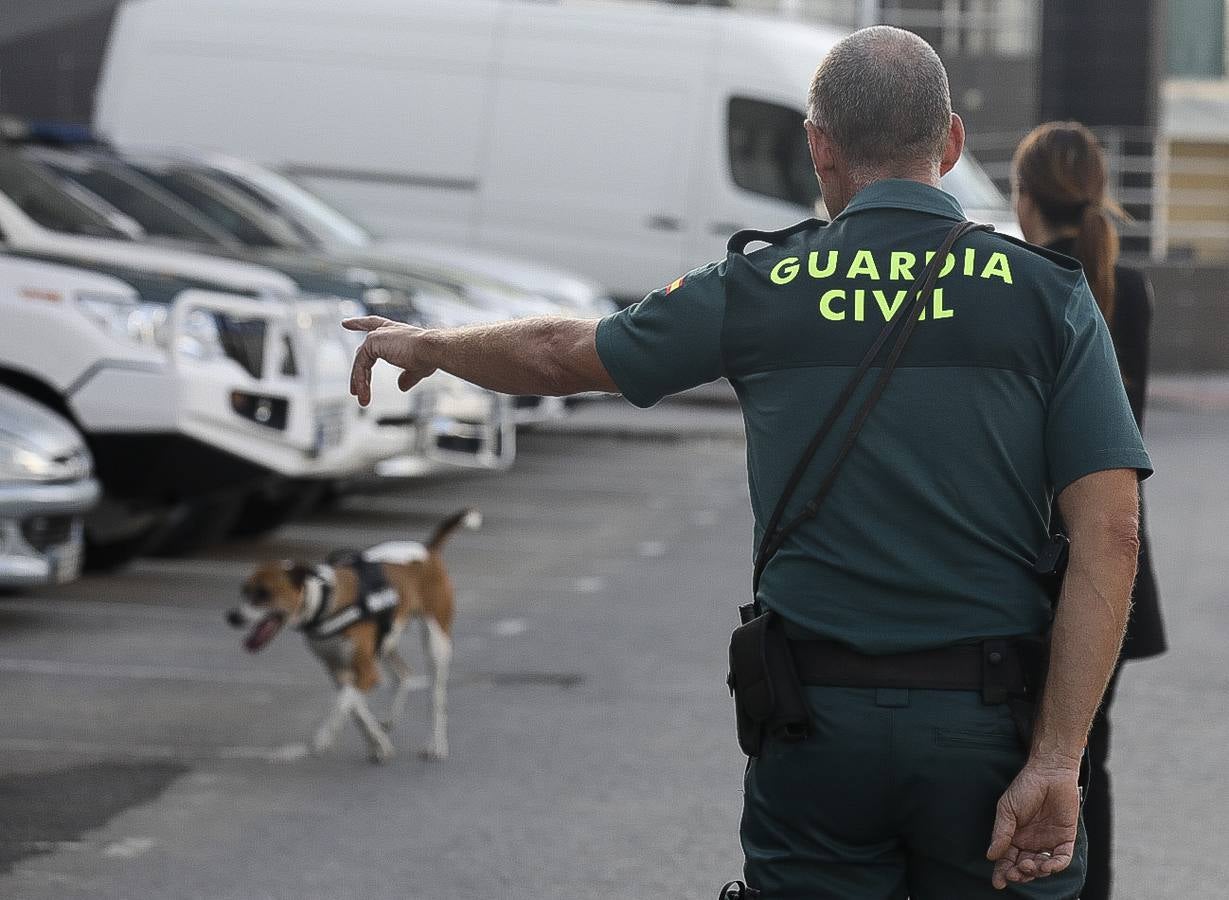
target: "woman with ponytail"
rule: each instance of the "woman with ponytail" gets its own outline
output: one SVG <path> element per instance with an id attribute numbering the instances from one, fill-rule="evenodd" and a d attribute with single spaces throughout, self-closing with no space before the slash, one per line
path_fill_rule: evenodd
<path id="1" fill-rule="evenodd" d="M 1050 122 L 1037 127 L 1020 143 L 1013 160 L 1013 196 L 1020 225 L 1026 240 L 1079 259 L 1111 333 L 1131 407 L 1142 430 L 1147 383 L 1149 334 L 1152 311 L 1152 290 L 1144 273 L 1118 264 L 1118 236 L 1112 217 L 1123 213 L 1106 192 L 1106 162 L 1098 142 L 1088 129 L 1076 122 Z M 1084 813 L 1088 842 L 1088 873 L 1081 900 L 1108 900 L 1111 882 L 1112 820 L 1110 780 L 1107 768 L 1110 732 L 1109 714 L 1122 661 L 1160 655 L 1166 645 L 1146 531 L 1141 520 L 1141 550 L 1132 611 L 1120 663 L 1113 676 L 1087 742 L 1093 773 Z"/>

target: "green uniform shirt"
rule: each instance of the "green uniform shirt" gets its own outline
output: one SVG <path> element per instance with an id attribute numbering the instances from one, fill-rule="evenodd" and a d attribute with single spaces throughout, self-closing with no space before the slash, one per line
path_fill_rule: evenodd
<path id="1" fill-rule="evenodd" d="M 819 516 L 796 531 L 763 573 L 759 598 L 800 631 L 844 642 L 866 653 L 905 652 L 992 637 L 1042 633 L 1051 619 L 1050 601 L 1030 568 L 1046 541 L 1052 498 L 1070 483 L 1091 472 L 1114 468 L 1152 469 L 1124 391 L 1109 333 L 1077 262 L 996 234 L 977 232 L 963 238 L 942 267 L 936 289 L 885 393 L 872 413 Z M 870 184 L 829 226 L 814 220 L 787 230 L 767 247 L 702 267 L 598 324 L 597 350 L 610 375 L 631 403 L 648 407 L 667 395 L 726 375 L 736 390 L 744 414 L 756 542 L 805 446 L 870 343 L 905 302 L 906 290 L 962 212 L 953 196 L 915 181 L 887 180 Z M 875 378 L 872 370 L 793 497 L 786 521 L 813 495 L 854 412 Z"/>

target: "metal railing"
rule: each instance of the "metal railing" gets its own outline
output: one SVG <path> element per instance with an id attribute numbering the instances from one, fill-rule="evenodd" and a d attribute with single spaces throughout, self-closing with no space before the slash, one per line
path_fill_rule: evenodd
<path id="1" fill-rule="evenodd" d="M 1122 206 L 1131 218 L 1118 224 L 1125 255 L 1161 260 L 1171 256 L 1199 256 L 1214 259 L 1229 259 L 1229 149 L 1219 155 L 1198 155 L 1187 151 L 1181 142 L 1173 142 L 1153 129 L 1133 127 L 1093 127 L 1106 152 L 1110 195 Z M 1010 169 L 1012 153 L 1026 132 L 978 133 L 970 137 L 969 146 L 988 174 L 1005 193 L 1010 191 Z M 1190 179 L 1218 182 L 1220 186 L 1188 186 Z"/>
<path id="2" fill-rule="evenodd" d="M 980 56 L 1022 57 L 1035 53 L 1038 41 L 1041 5 L 1034 0 L 944 0 L 936 5 L 915 6 L 908 0 L 730 0 L 723 4 L 738 9 L 776 14 L 803 21 L 854 28 L 877 24 L 889 24 L 921 32 L 934 42 L 940 53 Z"/>

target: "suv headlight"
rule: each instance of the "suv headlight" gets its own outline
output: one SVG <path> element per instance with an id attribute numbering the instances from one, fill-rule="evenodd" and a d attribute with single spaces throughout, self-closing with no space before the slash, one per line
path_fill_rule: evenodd
<path id="1" fill-rule="evenodd" d="M 225 354 L 217 318 L 213 313 L 200 309 L 194 309 L 185 316 L 180 333 L 176 335 L 175 343 L 177 353 L 202 361 L 219 358 Z"/>
<path id="2" fill-rule="evenodd" d="M 33 449 L 21 443 L 0 437 L 0 482 L 27 481 L 47 482 L 76 480 L 88 476 L 91 468 L 88 455 L 83 451 L 78 451 L 64 457 L 52 457 L 39 450 Z"/>
<path id="3" fill-rule="evenodd" d="M 106 333 L 117 339 L 151 349 L 166 350 L 169 344 L 168 309 L 165 305 L 140 302 L 127 294 L 96 291 L 81 291 L 76 293 L 77 305 L 85 315 Z"/>

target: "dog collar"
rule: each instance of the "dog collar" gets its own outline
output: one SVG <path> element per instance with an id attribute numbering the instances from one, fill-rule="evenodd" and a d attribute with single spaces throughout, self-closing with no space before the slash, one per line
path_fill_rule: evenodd
<path id="1" fill-rule="evenodd" d="M 336 582 L 335 570 L 330 566 L 322 565 L 314 568 L 304 581 L 304 613 L 298 626 L 302 631 L 313 631 L 330 611 Z"/>

